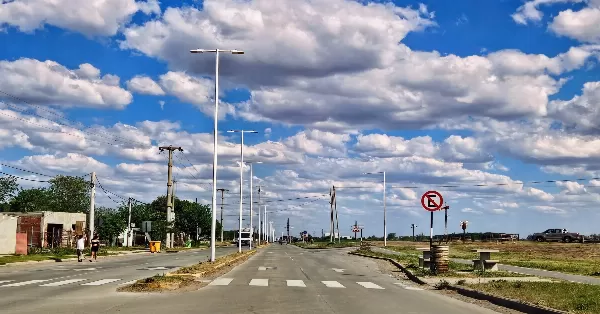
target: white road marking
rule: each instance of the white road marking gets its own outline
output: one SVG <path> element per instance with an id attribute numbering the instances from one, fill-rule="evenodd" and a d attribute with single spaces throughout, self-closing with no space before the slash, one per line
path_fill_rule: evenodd
<path id="1" fill-rule="evenodd" d="M 29 280 L 31 281 L 20 282 L 6 285 L 0 286 L 1 287 L 14 287 L 21 286 L 38 283 L 49 281 L 51 280 Z"/>
<path id="2" fill-rule="evenodd" d="M 358 282 L 356 283 L 366 288 L 371 289 L 384 289 L 384 288 L 371 282 Z"/>
<path id="3" fill-rule="evenodd" d="M 266 252 L 272 254 L 274 252 Z"/>
<path id="4" fill-rule="evenodd" d="M 166 267 L 158 266 L 160 267 L 148 267 L 147 270 L 165 270 L 170 269 Z"/>
<path id="5" fill-rule="evenodd" d="M 136 281 L 137 283 L 137 279 L 135 280 L 129 281 L 124 283 L 118 284 L 121 285 L 130 285 L 135 283 Z"/>
<path id="6" fill-rule="evenodd" d="M 75 271 L 92 271 L 97 269 L 95 268 L 86 268 L 82 269 L 72 269 Z"/>
<path id="7" fill-rule="evenodd" d="M 268 286 L 268 279 L 252 279 L 249 284 L 251 286 Z"/>
<path id="8" fill-rule="evenodd" d="M 233 279 L 234 278 L 219 278 L 214 280 L 208 285 L 213 285 L 224 286 L 229 285 Z"/>
<path id="9" fill-rule="evenodd" d="M 259 271 L 263 271 L 267 269 L 266 267 L 262 266 L 261 265 L 258 269 Z"/>
<path id="10" fill-rule="evenodd" d="M 424 290 L 422 288 L 412 287 L 408 286 L 404 288 L 407 290 L 411 290 L 420 291 Z"/>
<path id="11" fill-rule="evenodd" d="M 15 280 L 2 280 L 1 282 L 0 280 L 0 284 L 5 283 L 11 282 Z"/>
<path id="12" fill-rule="evenodd" d="M 331 269 L 339 273 L 345 272 L 344 271 L 344 269 L 341 269 L 333 268 Z"/>
<path id="13" fill-rule="evenodd" d="M 42 287 L 53 287 L 65 285 L 78 282 L 88 280 L 86 279 L 68 279 L 70 280 L 65 280 L 51 283 L 40 285 Z"/>
<path id="14" fill-rule="evenodd" d="M 81 284 L 83 286 L 97 286 L 102 285 L 113 282 L 121 280 L 122 279 L 104 279 L 100 280 L 92 282 Z"/>
<path id="15" fill-rule="evenodd" d="M 306 286 L 302 280 L 286 280 L 287 282 L 287 286 L 292 287 L 306 287 Z"/>
<path id="16" fill-rule="evenodd" d="M 343 285 L 336 281 L 322 281 L 322 283 L 326 286 L 330 288 L 346 288 Z"/>

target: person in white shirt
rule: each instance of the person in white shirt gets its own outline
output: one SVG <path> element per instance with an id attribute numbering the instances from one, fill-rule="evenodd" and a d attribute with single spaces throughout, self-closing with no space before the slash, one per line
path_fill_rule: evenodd
<path id="1" fill-rule="evenodd" d="M 83 251 L 85 248 L 85 240 L 83 236 L 84 235 L 79 235 L 77 240 L 76 245 L 78 260 L 80 262 L 82 262 L 83 258 Z"/>

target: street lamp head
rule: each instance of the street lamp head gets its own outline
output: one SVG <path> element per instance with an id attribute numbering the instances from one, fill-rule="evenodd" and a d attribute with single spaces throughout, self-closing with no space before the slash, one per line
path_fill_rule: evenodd
<path id="1" fill-rule="evenodd" d="M 244 130 L 243 132 L 248 133 L 259 133 L 257 131 L 253 130 L 247 130 L 249 131 Z"/>
<path id="2" fill-rule="evenodd" d="M 204 49 L 194 49 L 189 51 L 191 52 L 189 53 L 203 53 L 207 51 Z"/>
<path id="3" fill-rule="evenodd" d="M 231 133 L 240 132 L 238 130 L 228 130 L 227 133 Z"/>
<path id="4" fill-rule="evenodd" d="M 234 49 L 230 51 L 232 52 L 230 53 L 235 54 L 244 54 L 244 51 L 235 49 Z"/>

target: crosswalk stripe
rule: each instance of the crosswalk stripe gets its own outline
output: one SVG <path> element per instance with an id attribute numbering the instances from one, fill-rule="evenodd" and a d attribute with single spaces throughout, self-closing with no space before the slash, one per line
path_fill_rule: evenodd
<path id="1" fill-rule="evenodd" d="M 306 286 L 302 280 L 286 280 L 287 282 L 287 286 L 294 287 L 306 287 Z"/>
<path id="2" fill-rule="evenodd" d="M 211 282 L 209 285 L 213 285 L 224 286 L 229 285 L 233 279 L 234 278 L 218 278 Z"/>
<path id="3" fill-rule="evenodd" d="M 346 288 L 343 285 L 336 281 L 321 281 L 324 285 L 330 288 Z"/>
<path id="4" fill-rule="evenodd" d="M 137 278 L 136 280 L 132 280 L 124 283 L 118 284 L 121 286 L 125 285 L 129 285 L 133 284 L 138 281 Z"/>
<path id="5" fill-rule="evenodd" d="M 97 286 L 113 282 L 121 280 L 122 279 L 104 279 L 96 281 L 80 284 L 83 286 Z"/>
<path id="6" fill-rule="evenodd" d="M 384 288 L 371 282 L 358 282 L 356 283 L 366 288 L 371 289 L 384 289 Z"/>
<path id="7" fill-rule="evenodd" d="M 21 286 L 38 283 L 49 281 L 51 280 L 29 280 L 31 281 L 20 282 L 6 285 L 0 286 L 1 287 L 14 287 Z"/>
<path id="8" fill-rule="evenodd" d="M 68 279 L 70 280 L 66 280 L 50 283 L 41 285 L 39 286 L 46 287 L 52 287 L 65 285 L 78 282 L 88 280 L 86 279 Z"/>
<path id="9" fill-rule="evenodd" d="M 251 286 L 268 286 L 268 279 L 252 279 L 249 284 Z"/>

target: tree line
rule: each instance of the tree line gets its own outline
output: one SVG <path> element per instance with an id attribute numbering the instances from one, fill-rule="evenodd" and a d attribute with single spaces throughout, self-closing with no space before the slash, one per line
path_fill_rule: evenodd
<path id="1" fill-rule="evenodd" d="M 56 176 L 48 181 L 49 187 L 24 188 L 20 187 L 15 177 L 0 177 L 0 212 L 28 212 L 47 211 L 79 213 L 89 213 L 90 205 L 90 183 L 85 178 L 70 176 Z M 209 235 L 211 225 L 211 211 L 209 206 L 175 198 L 174 203 L 175 221 L 169 225 L 166 220 L 166 210 L 167 198 L 162 194 L 149 203 L 132 202 L 131 211 L 131 222 L 137 227 L 141 227 L 143 221 L 152 221 L 150 235 L 153 240 L 164 240 L 168 231 L 176 234 L 183 233 L 192 237 Z M 127 227 L 129 207 L 126 201 L 111 207 L 99 206 L 95 207 L 95 219 L 96 231 L 101 239 L 113 243 L 116 239 Z M 217 220 L 217 234 L 220 234 L 221 226 Z M 202 233 L 197 234 L 198 227 Z"/>

